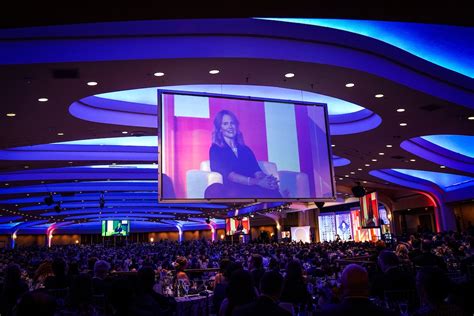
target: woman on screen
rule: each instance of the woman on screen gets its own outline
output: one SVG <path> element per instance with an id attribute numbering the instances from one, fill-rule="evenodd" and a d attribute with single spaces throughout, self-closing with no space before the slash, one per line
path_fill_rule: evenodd
<path id="1" fill-rule="evenodd" d="M 239 129 L 239 122 L 236 116 L 230 111 L 223 110 L 218 113 L 214 119 L 214 129 L 212 135 L 212 143 L 209 154 L 210 156 L 210 167 L 212 171 L 220 173 L 223 178 L 223 184 L 212 184 L 206 191 L 205 198 L 282 198 L 279 189 L 278 180 L 273 176 L 265 174 L 260 168 L 254 154 L 250 148 L 245 145 L 242 133 Z"/>

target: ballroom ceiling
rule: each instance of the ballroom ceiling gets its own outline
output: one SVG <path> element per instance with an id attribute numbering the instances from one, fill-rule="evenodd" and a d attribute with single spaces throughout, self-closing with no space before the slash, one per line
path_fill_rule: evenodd
<path id="1" fill-rule="evenodd" d="M 257 19 L 238 19 L 138 21 L 10 28 L 18 25 L 6 23 L 0 31 L 1 122 L 0 165 L 0 234 L 20 229 L 27 231 L 43 231 L 53 223 L 61 223 L 62 230 L 79 231 L 98 231 L 101 219 L 126 218 L 135 221 L 132 230 L 162 230 L 179 225 L 186 229 L 207 228 L 206 219 L 211 216 L 218 227 L 222 227 L 224 217 L 238 209 L 243 213 L 277 208 L 282 203 L 262 204 L 157 204 L 157 122 L 153 91 L 163 87 L 194 91 L 219 91 L 251 96 L 275 94 L 296 100 L 325 102 L 329 106 L 332 150 L 334 156 L 338 203 L 351 198 L 351 188 L 358 182 L 392 201 L 421 192 L 429 193 L 441 204 L 474 199 L 474 91 L 473 66 L 456 71 L 372 37 L 327 27 Z M 459 59 L 465 60 L 473 53 L 466 37 L 467 49 L 458 51 Z M 426 41 L 433 44 L 440 40 L 434 30 Z M 43 199 L 53 193 L 55 204 L 47 205 Z M 462 27 L 458 33 L 472 34 L 472 27 Z M 45 21 L 32 19 L 32 25 L 49 25 Z M 106 207 L 99 208 L 99 198 L 103 193 Z M 219 69 L 219 75 L 210 75 L 210 69 Z M 400 37 L 409 36 L 408 25 Z M 284 77 L 289 72 L 296 74 L 292 79 Z M 61 200 L 59 213 L 53 208 Z M 51 25 L 62 22 L 53 19 Z M 161 71 L 165 76 L 154 76 Z"/>

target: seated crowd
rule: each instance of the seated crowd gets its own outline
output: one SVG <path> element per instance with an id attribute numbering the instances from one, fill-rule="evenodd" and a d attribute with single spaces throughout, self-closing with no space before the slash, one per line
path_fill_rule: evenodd
<path id="1" fill-rule="evenodd" d="M 179 282 L 187 285 L 186 294 L 202 296 L 208 301 L 208 308 L 202 315 L 295 315 L 299 314 L 346 315 L 350 313 L 357 315 L 472 315 L 474 311 L 474 275 L 474 235 L 447 232 L 435 234 L 418 234 L 389 242 L 343 242 L 301 243 L 287 242 L 232 244 L 224 242 L 188 241 L 181 243 L 167 241 L 112 247 L 100 245 L 72 245 L 47 248 L 31 247 L 0 251 L 0 315 L 179 315 L 179 298 L 173 286 Z"/>

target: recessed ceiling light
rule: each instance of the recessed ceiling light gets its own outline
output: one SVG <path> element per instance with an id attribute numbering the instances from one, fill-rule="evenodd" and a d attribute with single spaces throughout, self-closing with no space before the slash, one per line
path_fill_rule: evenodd
<path id="1" fill-rule="evenodd" d="M 355 174 L 355 172 L 350 172 L 350 174 Z"/>
<path id="2" fill-rule="evenodd" d="M 385 96 L 382 94 L 377 94 L 376 93 L 375 98 L 381 98 Z"/>
<path id="3" fill-rule="evenodd" d="M 385 153 L 382 152 L 378 153 L 379 155 L 383 156 L 384 154 Z"/>
<path id="4" fill-rule="evenodd" d="M 389 144 L 387 144 L 386 147 L 388 148 L 392 148 L 393 146 Z"/>
<path id="5" fill-rule="evenodd" d="M 293 73 L 286 73 L 284 76 L 287 78 L 292 78 L 296 75 Z"/>
<path id="6" fill-rule="evenodd" d="M 339 178 L 339 180 L 343 180 L 343 178 Z"/>
<path id="7" fill-rule="evenodd" d="M 210 70 L 209 73 L 213 75 L 216 74 L 218 74 L 220 71 L 216 69 L 212 70 Z"/>
<path id="8" fill-rule="evenodd" d="M 468 120 L 474 120 L 474 116 L 470 116 L 469 118 L 468 116 Z"/>
<path id="9" fill-rule="evenodd" d="M 335 147 L 337 145 L 333 144 L 332 143 L 331 147 Z"/>
<path id="10" fill-rule="evenodd" d="M 367 181 L 363 181 L 363 183 L 367 183 Z"/>
<path id="11" fill-rule="evenodd" d="M 9 186 L 9 183 L 5 183 L 5 186 Z"/>
<path id="12" fill-rule="evenodd" d="M 74 162 L 70 161 L 67 163 L 71 164 Z"/>
<path id="13" fill-rule="evenodd" d="M 371 165 L 369 164 L 365 164 L 366 167 L 369 167 Z"/>
<path id="14" fill-rule="evenodd" d="M 94 81 L 91 81 L 86 83 L 88 84 L 86 85 L 90 86 L 94 86 L 98 85 L 98 83 Z"/>
<path id="15" fill-rule="evenodd" d="M 355 86 L 355 84 L 353 83 L 349 83 L 345 84 L 345 86 L 346 87 L 350 88 Z"/>
<path id="16" fill-rule="evenodd" d="M 128 134 L 128 131 L 122 131 L 122 134 Z"/>
<path id="17" fill-rule="evenodd" d="M 153 76 L 160 77 L 161 77 L 165 75 L 165 73 L 161 72 L 157 72 L 153 74 L 155 75 Z"/>
<path id="18" fill-rule="evenodd" d="M 41 97 L 43 98 L 38 98 L 38 101 L 41 102 L 47 102 L 48 100 L 48 98 L 47 98 Z"/>
<path id="19" fill-rule="evenodd" d="M 405 122 L 398 124 L 403 127 L 408 125 L 406 124 L 408 123 L 403 123 Z"/>
<path id="20" fill-rule="evenodd" d="M 400 112 L 405 112 L 405 109 L 403 108 L 399 108 L 395 111 L 402 113 Z"/>
<path id="21" fill-rule="evenodd" d="M 364 170 L 361 168 L 356 169 L 359 171 L 360 171 Z"/>
<path id="22" fill-rule="evenodd" d="M 378 160 L 376 159 L 371 159 L 371 161 L 376 162 Z"/>
<path id="23" fill-rule="evenodd" d="M 57 134 L 58 136 L 62 136 L 65 134 L 62 132 L 58 132 Z"/>
<path id="24" fill-rule="evenodd" d="M 415 159 L 410 159 L 411 162 L 415 162 L 417 160 Z"/>
<path id="25" fill-rule="evenodd" d="M 439 167 L 443 169 L 447 167 L 443 165 L 441 165 L 441 166 Z"/>
<path id="26" fill-rule="evenodd" d="M 345 177 L 349 177 L 349 175 L 345 175 Z"/>
<path id="27" fill-rule="evenodd" d="M 14 113 L 7 113 L 6 116 L 9 117 L 14 117 L 17 115 Z"/>
<path id="28" fill-rule="evenodd" d="M 24 168 L 27 169 L 30 167 L 27 165 L 25 165 Z"/>

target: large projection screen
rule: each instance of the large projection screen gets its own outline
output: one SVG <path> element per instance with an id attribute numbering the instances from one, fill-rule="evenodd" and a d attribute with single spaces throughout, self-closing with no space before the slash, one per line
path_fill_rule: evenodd
<path id="1" fill-rule="evenodd" d="M 326 104 L 211 94 L 193 93 L 176 91 L 158 90 L 159 118 L 159 201 L 187 202 L 262 201 L 329 201 L 335 199 L 335 187 L 329 137 L 328 115 Z"/>

